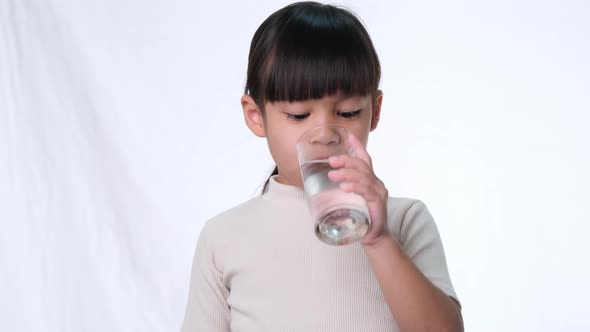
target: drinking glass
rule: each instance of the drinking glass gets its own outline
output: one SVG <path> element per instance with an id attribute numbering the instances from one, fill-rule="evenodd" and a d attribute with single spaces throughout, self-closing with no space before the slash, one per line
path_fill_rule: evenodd
<path id="1" fill-rule="evenodd" d="M 348 193 L 341 190 L 338 182 L 331 181 L 328 176 L 328 172 L 333 169 L 328 162 L 328 157 L 347 154 L 355 157 L 355 152 L 348 139 L 350 131 L 342 127 L 331 125 L 326 125 L 311 129 L 298 140 L 297 147 L 298 158 L 305 192 L 307 197 L 311 214 L 315 222 L 314 228 L 316 236 L 322 241 L 331 245 L 343 245 L 355 242 L 364 236 L 370 226 L 369 214 L 366 202 L 362 196 L 354 193 Z"/>

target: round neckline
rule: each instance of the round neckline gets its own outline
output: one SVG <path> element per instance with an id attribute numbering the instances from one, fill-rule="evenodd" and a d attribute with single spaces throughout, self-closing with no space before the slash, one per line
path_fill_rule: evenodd
<path id="1" fill-rule="evenodd" d="M 294 199 L 301 200 L 306 200 L 306 196 L 304 191 L 296 186 L 279 183 L 276 179 L 277 174 L 269 178 L 269 184 L 266 192 L 263 196 L 277 196 L 290 197 Z"/>

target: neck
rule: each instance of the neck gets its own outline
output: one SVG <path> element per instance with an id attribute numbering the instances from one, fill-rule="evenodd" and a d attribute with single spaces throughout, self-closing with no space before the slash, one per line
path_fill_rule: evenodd
<path id="1" fill-rule="evenodd" d="M 294 198 L 303 202 L 306 200 L 305 193 L 303 189 L 297 186 L 287 183 L 282 183 L 277 180 L 278 174 L 270 177 L 266 193 L 264 196 L 269 197 L 289 197 Z"/>
<path id="2" fill-rule="evenodd" d="M 303 190 L 303 184 L 301 180 L 299 179 L 296 181 L 294 181 L 290 178 L 280 173 L 274 177 L 277 182 L 281 184 L 293 186 Z"/>

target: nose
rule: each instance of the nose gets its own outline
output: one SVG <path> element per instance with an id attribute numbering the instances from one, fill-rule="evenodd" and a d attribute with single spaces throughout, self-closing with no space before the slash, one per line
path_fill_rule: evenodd
<path id="1" fill-rule="evenodd" d="M 312 144 L 332 145 L 341 144 L 341 136 L 337 128 L 333 126 L 324 126 L 317 128 L 313 132 L 313 136 L 309 139 Z"/>

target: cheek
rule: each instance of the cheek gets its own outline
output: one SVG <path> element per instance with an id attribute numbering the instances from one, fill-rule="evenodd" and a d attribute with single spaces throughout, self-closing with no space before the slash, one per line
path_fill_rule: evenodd
<path id="1" fill-rule="evenodd" d="M 359 140 L 362 144 L 365 149 L 367 147 L 368 139 L 368 133 L 363 134 L 355 135 Z"/>
<path id="2" fill-rule="evenodd" d="M 367 146 L 368 138 L 370 130 L 370 125 L 366 125 L 364 124 L 362 125 L 357 127 L 352 130 L 351 131 L 355 137 L 361 141 L 365 147 Z"/>
<path id="3" fill-rule="evenodd" d="M 296 148 L 296 140 L 292 139 L 287 135 L 284 135 L 280 133 L 274 133 L 268 136 L 267 139 L 269 148 L 275 162 L 285 169 L 296 167 L 298 167 L 297 153 Z"/>

